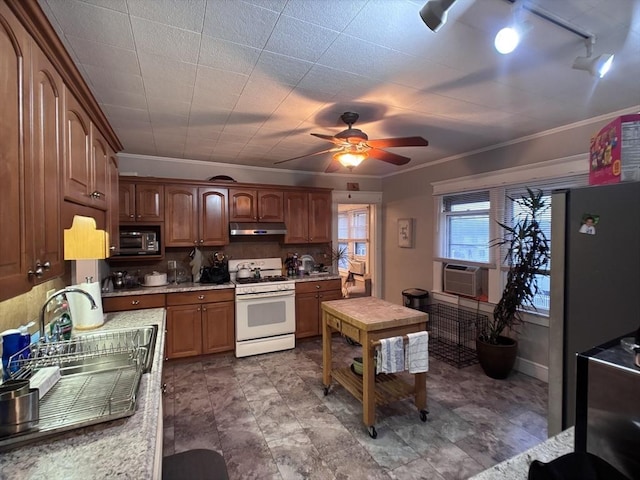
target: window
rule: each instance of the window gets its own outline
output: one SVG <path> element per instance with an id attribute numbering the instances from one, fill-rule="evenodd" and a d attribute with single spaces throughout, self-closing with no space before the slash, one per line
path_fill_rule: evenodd
<path id="1" fill-rule="evenodd" d="M 478 192 L 444 196 L 442 203 L 442 211 L 444 219 L 444 246 L 442 254 L 445 258 L 453 260 L 462 260 L 485 263 L 489 262 L 490 218 L 490 206 L 489 191 Z"/>
<path id="2" fill-rule="evenodd" d="M 348 253 L 348 258 L 367 262 L 369 250 L 369 210 L 367 206 L 359 206 L 349 205 L 350 210 L 340 211 L 338 217 L 338 249 L 346 248 Z M 347 259 L 339 261 L 339 268 L 345 270 L 349 270 L 349 263 Z"/>

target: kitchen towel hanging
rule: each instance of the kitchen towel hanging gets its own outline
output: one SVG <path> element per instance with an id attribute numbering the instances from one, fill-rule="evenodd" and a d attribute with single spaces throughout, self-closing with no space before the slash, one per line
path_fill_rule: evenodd
<path id="1" fill-rule="evenodd" d="M 377 352 L 377 373 L 394 373 L 403 371 L 405 368 L 404 340 L 402 336 L 392 337 L 380 340 L 380 346 Z"/>
<path id="2" fill-rule="evenodd" d="M 423 332 L 409 333 L 407 335 L 408 340 L 405 351 L 405 364 L 408 370 L 411 374 L 428 372 L 429 367 L 428 360 L 428 332 L 422 331 Z"/>

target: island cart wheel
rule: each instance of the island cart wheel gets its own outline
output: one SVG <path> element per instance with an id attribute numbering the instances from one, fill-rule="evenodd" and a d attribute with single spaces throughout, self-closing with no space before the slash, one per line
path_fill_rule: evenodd
<path id="1" fill-rule="evenodd" d="M 430 413 L 426 410 L 421 410 L 420 413 L 420 419 L 424 422 L 428 421 L 427 420 L 427 415 Z"/>
<path id="2" fill-rule="evenodd" d="M 371 426 L 369 427 L 368 428 L 368 432 L 371 438 L 376 439 L 377 437 L 377 430 L 376 432 L 375 426 Z"/>
<path id="3" fill-rule="evenodd" d="M 331 387 L 328 386 L 324 386 L 324 396 L 327 396 L 329 392 L 329 388 Z"/>

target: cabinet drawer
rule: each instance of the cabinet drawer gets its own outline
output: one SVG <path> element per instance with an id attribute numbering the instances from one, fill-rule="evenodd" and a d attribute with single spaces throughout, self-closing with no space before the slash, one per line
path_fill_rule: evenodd
<path id="1" fill-rule="evenodd" d="M 152 308 L 161 308 L 165 307 L 165 294 L 149 294 L 147 295 L 135 295 L 115 297 L 107 297 L 102 299 L 104 313 L 109 312 L 132 310 Z"/>
<path id="2" fill-rule="evenodd" d="M 341 279 L 332 279 L 332 280 L 301 282 L 296 282 L 296 293 L 308 293 L 320 291 L 336 290 L 340 291 L 342 287 L 341 286 Z"/>
<path id="3" fill-rule="evenodd" d="M 336 329 L 334 330 L 340 331 L 341 325 L 341 324 L 340 320 L 334 317 L 330 316 L 327 319 L 327 323 L 330 327 Z"/>
<path id="4" fill-rule="evenodd" d="M 346 336 L 359 343 L 360 343 L 360 330 L 357 328 L 351 325 L 344 323 L 342 323 L 341 330 L 342 333 Z"/>
<path id="5" fill-rule="evenodd" d="M 235 289 L 231 288 L 227 289 L 207 290 L 181 293 L 175 293 L 167 294 L 167 305 L 183 305 L 218 302 L 229 301 L 235 300 Z"/>

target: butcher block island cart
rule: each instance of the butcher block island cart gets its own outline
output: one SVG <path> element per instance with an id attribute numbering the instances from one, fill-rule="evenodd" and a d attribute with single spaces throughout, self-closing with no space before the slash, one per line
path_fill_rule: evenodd
<path id="1" fill-rule="evenodd" d="M 363 404 L 363 421 L 373 439 L 377 437 L 375 426 L 375 405 L 384 405 L 414 395 L 416 405 L 422 421 L 427 420 L 426 399 L 426 373 L 414 374 L 414 385 L 410 385 L 397 375 L 389 374 L 380 374 L 376 376 L 374 367 L 375 349 L 381 339 L 424 331 L 429 317 L 426 313 L 398 305 L 373 297 L 356 298 L 322 302 L 323 378 L 324 392 L 327 396 L 333 378 Z M 342 366 L 334 369 L 332 365 L 332 332 L 338 332 L 362 345 L 363 371 L 362 377 L 351 371 L 350 365 Z"/>

